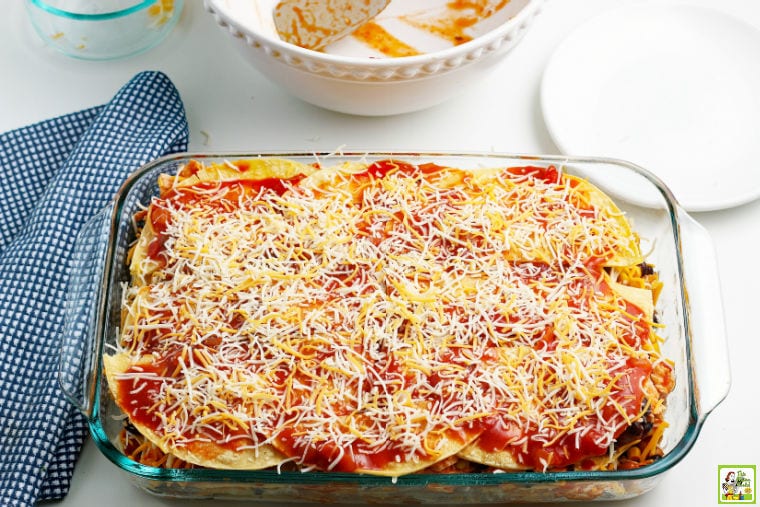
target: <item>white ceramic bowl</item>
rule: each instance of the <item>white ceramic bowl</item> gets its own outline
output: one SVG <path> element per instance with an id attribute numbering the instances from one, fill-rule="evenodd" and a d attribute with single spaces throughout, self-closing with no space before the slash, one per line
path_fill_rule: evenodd
<path id="1" fill-rule="evenodd" d="M 538 13 L 545 0 L 511 0 L 494 14 L 469 28 L 470 41 L 457 45 L 441 44 L 441 39 L 415 29 L 400 21 L 401 16 L 410 14 L 410 9 L 420 12 L 427 8 L 445 8 L 447 2 L 439 0 L 394 0 L 378 18 L 378 23 L 384 19 L 388 27 L 400 30 L 392 33 L 406 43 L 427 52 L 412 56 L 386 57 L 355 41 L 345 40 L 337 42 L 321 51 L 308 50 L 285 42 L 277 36 L 272 14 L 277 0 L 242 1 L 238 0 L 205 0 L 206 9 L 214 16 L 218 24 L 232 35 L 236 47 L 251 64 L 268 78 L 304 101 L 332 110 L 352 114 L 372 116 L 390 115 L 424 109 L 440 103 L 462 92 L 469 83 L 477 82 L 492 68 L 494 63 L 517 45 Z"/>

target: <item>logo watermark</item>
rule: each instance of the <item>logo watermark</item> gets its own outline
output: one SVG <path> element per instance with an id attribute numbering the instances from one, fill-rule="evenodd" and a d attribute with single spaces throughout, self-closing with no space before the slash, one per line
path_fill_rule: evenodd
<path id="1" fill-rule="evenodd" d="M 718 487 L 719 493 L 718 504 L 756 504 L 756 465 L 718 465 Z"/>

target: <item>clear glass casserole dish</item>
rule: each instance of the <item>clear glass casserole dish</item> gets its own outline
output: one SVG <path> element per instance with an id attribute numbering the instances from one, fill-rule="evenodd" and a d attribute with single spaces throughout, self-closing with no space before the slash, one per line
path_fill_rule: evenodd
<path id="1" fill-rule="evenodd" d="M 721 402 L 729 390 L 730 378 L 719 283 L 712 243 L 706 231 L 679 206 L 669 191 L 657 178 L 633 164 L 613 159 L 471 153 L 459 154 L 391 152 L 325 154 L 285 153 L 185 154 L 168 156 L 143 166 L 127 179 L 111 204 L 90 220 L 80 233 L 72 267 L 67 306 L 67 320 L 61 355 L 60 382 L 69 399 L 87 416 L 92 436 L 99 449 L 139 488 L 156 495 L 181 498 L 215 498 L 248 499 L 272 502 L 375 503 L 453 503 L 542 502 L 625 499 L 647 492 L 691 449 L 708 414 Z M 135 238 L 133 215 L 158 194 L 157 178 L 160 173 L 174 174 L 191 159 L 213 162 L 259 157 L 275 157 L 330 166 L 348 160 L 374 161 L 393 158 L 413 163 L 429 162 L 463 168 L 554 165 L 589 180 L 611 196 L 630 220 L 663 284 L 655 312 L 662 326 L 662 354 L 674 362 L 675 390 L 670 394 L 665 417 L 668 426 L 661 443 L 665 457 L 646 466 L 629 470 L 601 471 L 415 474 L 392 478 L 346 473 L 319 473 L 155 468 L 135 462 L 119 451 L 118 439 L 124 416 L 113 401 L 102 371 L 103 348 L 117 341 L 124 283 L 128 281 L 127 250 Z"/>

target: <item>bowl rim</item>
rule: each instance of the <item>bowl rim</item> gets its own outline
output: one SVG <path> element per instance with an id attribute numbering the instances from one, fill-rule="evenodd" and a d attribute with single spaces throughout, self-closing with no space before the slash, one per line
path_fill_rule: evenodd
<path id="1" fill-rule="evenodd" d="M 224 0 L 204 0 L 206 10 L 214 15 L 220 25 L 229 29 L 233 36 L 245 39 L 249 45 L 260 44 L 269 46 L 269 50 L 273 53 L 285 54 L 295 61 L 313 61 L 327 65 L 331 64 L 344 65 L 365 69 L 390 70 L 402 67 L 410 67 L 451 60 L 457 65 L 465 61 L 473 61 L 485 54 L 499 49 L 503 42 L 510 40 L 514 30 L 521 31 L 526 29 L 530 20 L 540 12 L 542 4 L 548 0 L 525 0 L 525 5 L 511 18 L 497 27 L 467 42 L 438 51 L 418 55 L 387 58 L 373 58 L 330 54 L 300 47 L 264 33 L 254 31 L 231 16 L 228 8 L 224 6 Z"/>
<path id="2" fill-rule="evenodd" d="M 142 0 L 129 7 L 102 13 L 87 13 L 70 11 L 51 5 L 50 1 L 42 0 L 29 0 L 30 3 L 46 12 L 61 17 L 81 21 L 105 21 L 127 16 L 140 11 L 153 5 L 159 3 L 159 0 Z"/>

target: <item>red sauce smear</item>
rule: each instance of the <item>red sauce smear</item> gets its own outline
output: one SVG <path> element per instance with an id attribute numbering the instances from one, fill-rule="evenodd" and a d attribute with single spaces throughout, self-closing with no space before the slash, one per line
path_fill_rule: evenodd
<path id="1" fill-rule="evenodd" d="M 414 13 L 399 17 L 402 21 L 418 29 L 441 38 L 456 46 L 471 41 L 473 37 L 466 31 L 479 22 L 487 19 L 506 6 L 509 0 L 454 0 L 447 3 L 442 12 L 433 14 L 423 13 Z M 393 36 L 375 21 L 370 21 L 352 33 L 353 37 L 379 52 L 388 57 L 401 57 L 422 54 L 419 50 Z"/>

